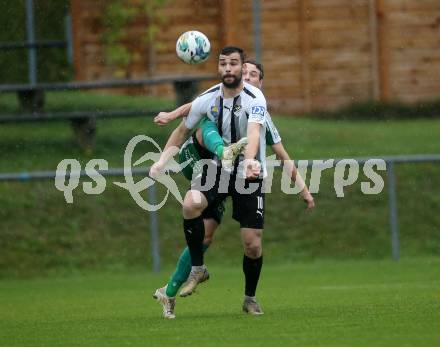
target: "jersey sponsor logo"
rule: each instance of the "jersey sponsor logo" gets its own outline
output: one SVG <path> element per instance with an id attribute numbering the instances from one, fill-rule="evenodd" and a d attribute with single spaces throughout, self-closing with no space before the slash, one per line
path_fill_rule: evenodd
<path id="1" fill-rule="evenodd" d="M 265 111 L 265 108 L 262 106 L 253 106 L 251 110 L 251 113 L 254 114 L 259 114 L 264 115 Z"/>
<path id="2" fill-rule="evenodd" d="M 264 119 L 265 111 L 266 111 L 264 107 L 262 106 L 253 106 L 251 110 L 251 114 L 252 118 L 258 120 L 262 120 Z"/>

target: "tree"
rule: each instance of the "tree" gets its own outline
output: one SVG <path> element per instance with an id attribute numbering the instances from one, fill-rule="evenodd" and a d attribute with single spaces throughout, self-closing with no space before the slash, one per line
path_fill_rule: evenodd
<path id="1" fill-rule="evenodd" d="M 156 40 L 157 35 L 162 25 L 166 24 L 167 18 L 160 14 L 160 9 L 171 1 L 169 0 L 132 0 L 128 2 L 123 0 L 113 0 L 107 4 L 100 22 L 104 28 L 102 36 L 102 41 L 104 48 L 105 61 L 107 65 L 114 69 L 114 76 L 130 78 L 132 65 L 141 58 L 139 53 L 133 47 L 146 45 L 148 49 L 148 71 L 150 76 L 153 75 L 155 64 L 155 55 L 162 47 L 161 43 Z M 145 34 L 138 37 L 129 37 L 127 29 L 137 21 L 142 21 L 146 23 L 145 30 Z"/>

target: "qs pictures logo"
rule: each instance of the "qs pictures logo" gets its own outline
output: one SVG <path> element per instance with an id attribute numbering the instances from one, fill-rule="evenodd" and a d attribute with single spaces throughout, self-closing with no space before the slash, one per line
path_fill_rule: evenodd
<path id="1" fill-rule="evenodd" d="M 114 182 L 114 184 L 128 191 L 138 206 L 147 211 L 156 211 L 162 207 L 166 202 L 170 193 L 182 204 L 183 200 L 177 185 L 170 175 L 170 171 L 177 172 L 181 171 L 189 162 L 180 164 L 172 159 L 169 161 L 164 171 L 159 174 L 154 180 L 147 176 L 136 182 L 133 175 L 132 168 L 137 166 L 149 160 L 156 162 L 159 158 L 162 152 L 158 144 L 151 138 L 145 135 L 137 135 L 130 140 L 125 150 L 124 157 L 124 173 L 125 182 Z M 82 182 L 83 191 L 87 194 L 94 195 L 104 193 L 107 183 L 105 178 L 102 173 L 108 170 L 108 162 L 104 159 L 92 159 L 86 165 L 83 172 L 79 161 L 75 159 L 64 159 L 57 166 L 55 181 L 55 187 L 63 193 L 67 203 L 73 203 L 73 192 L 79 185 L 81 176 L 87 176 L 95 182 Z M 156 180 L 166 188 L 166 193 L 162 201 L 156 204 L 151 204 L 142 197 L 141 193 L 153 185 Z M 133 163 L 132 161 L 133 153 L 137 145 L 144 141 L 148 142 L 153 145 L 157 152 L 149 152 L 144 155 Z"/>

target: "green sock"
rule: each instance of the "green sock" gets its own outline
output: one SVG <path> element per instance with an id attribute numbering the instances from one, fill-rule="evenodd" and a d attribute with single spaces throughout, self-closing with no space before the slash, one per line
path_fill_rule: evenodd
<path id="1" fill-rule="evenodd" d="M 186 282 L 191 270 L 191 259 L 188 247 L 186 247 L 183 251 L 179 258 L 175 272 L 172 275 L 167 285 L 166 292 L 167 297 L 175 297 L 178 291 L 182 284 Z M 203 244 L 203 252 L 206 252 L 209 246 Z"/>
<path id="2" fill-rule="evenodd" d="M 203 142 L 205 147 L 211 152 L 215 154 L 220 158 L 222 157 L 223 153 L 224 143 L 222 138 L 219 133 L 217 126 L 215 122 L 209 120 L 205 120 L 201 125 Z"/>

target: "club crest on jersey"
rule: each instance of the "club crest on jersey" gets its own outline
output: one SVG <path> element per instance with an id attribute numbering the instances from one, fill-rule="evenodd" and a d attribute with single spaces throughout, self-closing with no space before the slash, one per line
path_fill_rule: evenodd
<path id="1" fill-rule="evenodd" d="M 233 110 L 234 114 L 235 112 L 239 112 L 242 108 L 242 106 L 240 105 L 234 105 Z"/>
<path id="2" fill-rule="evenodd" d="M 211 106 L 210 112 L 214 118 L 217 118 L 219 115 L 219 110 L 218 106 L 214 105 L 215 106 Z"/>

